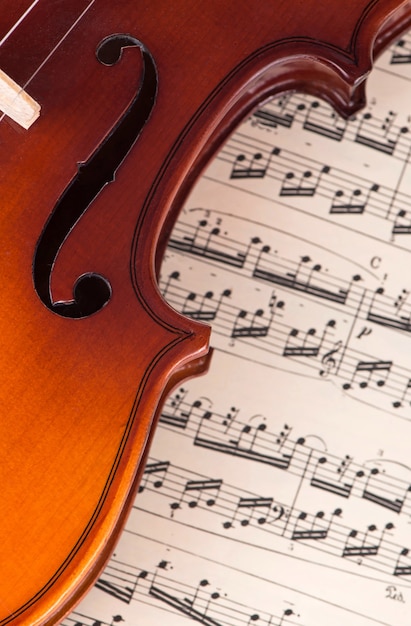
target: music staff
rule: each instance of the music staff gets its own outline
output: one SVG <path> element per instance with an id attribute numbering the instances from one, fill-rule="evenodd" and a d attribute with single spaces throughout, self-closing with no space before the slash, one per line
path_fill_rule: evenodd
<path id="1" fill-rule="evenodd" d="M 200 579 L 197 585 L 188 584 L 177 579 L 169 562 L 165 560 L 160 561 L 151 571 L 140 568 L 133 564 L 119 560 L 113 557 L 96 584 L 96 588 L 128 606 L 132 602 L 141 599 L 151 604 L 159 605 L 168 611 L 181 614 L 207 626 L 243 626 L 256 623 L 260 626 L 291 626 L 297 624 L 290 619 L 296 615 L 295 610 L 288 608 L 271 613 L 246 605 L 238 600 L 230 597 L 221 589 L 217 588 L 205 578 Z M 106 626 L 106 622 L 91 624 L 85 621 L 84 626 Z M 61 626 L 78 626 L 70 622 Z M 298 621 L 299 626 L 304 626 L 304 622 Z M 107 626 L 115 626 L 115 622 Z"/>
<path id="2" fill-rule="evenodd" d="M 61 624 L 61 626 L 115 626 L 118 624 L 122 623 L 127 626 L 127 622 L 123 618 L 121 615 L 116 615 L 112 617 L 111 621 L 108 622 L 85 615 L 77 611 L 73 611 L 69 616 L 67 616 Z"/>
<path id="3" fill-rule="evenodd" d="M 401 39 L 391 46 L 390 53 L 390 63 L 393 65 L 402 65 L 411 63 L 411 43 L 409 33 L 406 33 Z"/>
<path id="4" fill-rule="evenodd" d="M 338 115 L 331 106 L 310 96 L 301 94 L 291 94 L 275 100 L 258 109 L 252 114 L 249 124 L 267 131 L 282 128 L 289 129 L 296 124 L 303 130 L 337 142 L 345 141 L 354 143 L 387 155 L 403 162 L 408 156 L 411 139 L 408 135 L 410 128 L 406 123 L 398 123 L 394 111 L 388 111 L 382 118 L 374 114 L 370 107 L 347 121 Z"/>
<path id="5" fill-rule="evenodd" d="M 359 218 L 366 214 L 381 222 L 385 227 L 391 225 L 391 230 L 386 228 L 385 241 L 397 241 L 396 235 L 409 235 L 411 219 L 408 194 L 400 191 L 395 187 L 384 185 L 345 170 L 340 167 L 322 163 L 312 157 L 302 156 L 284 148 L 279 148 L 265 141 L 258 140 L 243 133 L 238 133 L 229 140 L 217 158 L 225 165 L 225 172 L 219 174 L 219 182 L 228 183 L 232 180 L 246 183 L 251 178 L 256 178 L 253 173 L 253 164 L 258 154 L 259 172 L 258 178 L 267 184 L 259 188 L 259 194 L 272 202 L 276 194 L 278 199 L 287 198 L 287 206 L 296 206 L 301 212 L 309 209 L 308 201 L 300 202 L 300 198 L 306 199 L 314 197 L 319 200 L 322 215 L 338 226 L 346 224 L 348 217 L 355 217 L 355 222 L 351 221 L 349 226 L 359 232 L 366 232 L 366 227 Z M 210 180 L 217 180 L 210 171 L 207 175 Z M 402 238 L 401 245 L 409 245 Z"/>
<path id="6" fill-rule="evenodd" d="M 224 298 L 211 294 L 207 299 L 209 307 L 214 297 L 213 333 L 232 340 L 228 347 L 232 353 L 237 353 L 237 342 L 245 342 L 257 350 L 256 357 L 263 363 L 272 363 L 274 358 L 282 357 L 308 371 L 314 376 L 327 379 L 332 375 L 341 380 L 341 388 L 348 393 L 369 393 L 368 400 L 371 404 L 376 393 L 386 399 L 385 407 L 404 412 L 400 414 L 409 418 L 411 413 L 407 404 L 404 400 L 410 387 L 411 370 L 391 359 L 366 353 L 351 346 L 349 340 L 352 333 L 345 329 L 343 337 L 337 333 L 341 332 L 335 320 L 327 320 L 320 327 L 298 328 L 286 323 L 287 303 L 272 292 L 265 310 L 259 307 L 247 311 L 243 307 L 234 305 L 235 292 L 230 289 L 224 289 L 222 293 L 229 294 Z M 179 285 L 180 272 L 171 272 L 175 280 L 166 279 L 168 301 L 180 312 L 190 293 Z M 363 295 L 352 318 L 351 329 L 361 317 L 360 311 L 365 309 Z M 334 361 L 334 367 L 327 369 L 323 367 L 330 355 Z"/>
<path id="7" fill-rule="evenodd" d="M 262 495 L 248 492 L 236 486 L 230 485 L 221 479 L 197 474 L 189 470 L 170 464 L 163 487 L 151 492 L 158 497 L 146 504 L 143 497 L 136 503 L 135 508 L 147 511 L 158 510 L 154 501 L 160 498 L 167 501 L 170 518 L 177 521 L 186 519 L 188 510 L 191 519 L 196 511 L 207 512 L 209 521 L 205 522 L 203 515 L 195 521 L 197 526 L 224 536 L 226 532 L 235 531 L 236 536 L 243 537 L 238 531 L 252 528 L 254 532 L 249 536 L 248 541 L 268 548 L 270 535 L 301 543 L 311 548 L 379 572 L 407 580 L 408 572 L 404 567 L 411 567 L 411 554 L 408 558 L 408 547 L 392 540 L 395 535 L 395 525 L 390 520 L 381 527 L 373 523 L 366 525 L 364 529 L 353 528 L 339 521 L 344 519 L 343 510 L 339 507 L 330 513 L 320 509 L 313 513 L 279 501 L 271 494 Z M 188 485 L 194 481 L 205 486 L 211 482 L 214 486 L 213 499 L 197 498 L 193 507 Z M 402 569 L 398 569 L 398 560 L 401 555 Z M 361 563 L 354 557 L 363 556 Z M 196 488 L 201 492 L 201 485 Z"/>
<path id="8" fill-rule="evenodd" d="M 232 267 L 244 271 L 244 275 L 266 283 L 271 284 L 323 300 L 345 306 L 344 309 L 354 313 L 360 299 L 365 299 L 367 309 L 360 318 L 383 326 L 407 332 L 411 332 L 411 303 L 407 301 L 406 288 L 398 295 L 387 295 L 385 288 L 369 289 L 364 286 L 364 280 L 358 273 L 346 278 L 334 276 L 329 272 L 325 273 L 321 264 L 317 263 L 308 254 L 303 254 L 297 259 L 280 258 L 272 252 L 272 247 L 262 241 L 260 237 L 251 237 L 247 244 L 226 235 L 215 234 L 212 238 L 208 236 L 209 231 L 214 229 L 210 220 L 201 220 L 201 230 L 181 219 L 169 242 L 169 247 L 179 252 L 187 252 L 201 259 L 218 259 L 221 249 L 234 251 L 226 254 L 224 260 L 220 257 L 217 263 L 226 269 Z M 206 299 L 212 299 L 214 292 L 208 291 L 203 297 L 197 319 L 214 319 L 219 306 L 208 313 L 204 312 Z M 195 317 L 186 303 L 181 311 Z M 187 298 L 193 302 L 199 298 L 192 292 Z M 170 276 L 164 288 L 165 296 L 172 276 Z M 192 242 L 190 250 L 184 245 L 187 239 Z M 223 295 L 229 297 L 232 292 L 226 291 Z M 207 238 L 207 246 L 203 243 Z"/>
<path id="9" fill-rule="evenodd" d="M 225 413 L 204 406 L 204 401 L 197 399 L 191 402 L 187 399 L 187 390 L 180 389 L 168 399 L 160 416 L 160 426 L 167 427 L 190 438 L 195 446 L 202 447 L 224 454 L 263 464 L 306 480 L 312 487 L 345 499 L 356 497 L 405 517 L 411 516 L 411 465 L 408 471 L 408 478 L 393 473 L 394 463 L 388 463 L 386 468 L 382 463 L 358 463 L 349 455 L 342 457 L 308 445 L 304 436 L 296 438 L 291 437 L 292 428 L 286 423 L 280 432 L 271 432 L 263 420 L 254 423 L 241 421 L 238 417 L 238 410 Z M 151 468 L 149 464 L 147 472 L 149 475 Z"/>

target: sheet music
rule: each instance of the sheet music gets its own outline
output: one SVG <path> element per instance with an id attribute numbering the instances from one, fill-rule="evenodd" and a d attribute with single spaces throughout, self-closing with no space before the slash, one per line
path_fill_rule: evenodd
<path id="1" fill-rule="evenodd" d="M 173 231 L 162 268 L 161 287 L 166 299 L 186 316 L 211 323 L 214 352 L 210 373 L 177 388 L 166 402 L 140 488 L 125 531 L 108 566 L 82 604 L 63 622 L 63 626 L 166 625 L 183 626 L 195 621 L 208 626 L 376 626 L 407 626 L 411 609 L 411 241 L 411 35 L 385 51 L 368 81 L 368 106 L 348 122 L 338 117 L 327 104 L 311 96 L 292 94 L 279 97 L 253 113 L 223 147 L 192 192 Z"/>

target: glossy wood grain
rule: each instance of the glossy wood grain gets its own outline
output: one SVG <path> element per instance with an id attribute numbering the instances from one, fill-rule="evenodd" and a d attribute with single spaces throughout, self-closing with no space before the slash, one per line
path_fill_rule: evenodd
<path id="1" fill-rule="evenodd" d="M 167 236 L 181 204 L 202 167 L 240 119 L 260 101 L 282 90 L 299 89 L 324 97 L 347 115 L 364 103 L 363 81 L 372 66 L 373 55 L 411 24 L 411 2 L 395 0 L 334 0 L 328 3 L 277 2 L 160 0 L 112 2 L 98 0 L 86 11 L 89 2 L 42 0 L 0 48 L 0 67 L 42 104 L 41 118 L 26 132 L 4 118 L 0 126 L 1 158 L 0 178 L 2 207 L 0 214 L 1 267 L 1 335 L 0 510 L 2 544 L 0 575 L 0 624 L 56 624 L 91 583 L 108 557 L 124 521 L 137 484 L 162 398 L 183 376 L 195 374 L 207 365 L 209 328 L 177 315 L 159 296 L 156 277 Z M 125 49 L 121 60 L 111 68 L 97 62 L 95 51 L 102 39 L 119 32 L 134 36 L 150 51 L 158 71 L 158 91 L 152 112 L 128 157 L 65 239 L 52 271 L 52 299 L 70 301 L 74 284 L 80 275 L 96 272 L 108 279 L 113 293 L 107 305 L 95 314 L 78 319 L 65 318 L 48 309 L 40 300 L 33 285 L 33 260 L 38 242 L 52 210 L 77 173 L 79 164 L 87 161 L 122 117 L 144 80 L 141 50 L 135 47 Z M 27 3 L 0 1 L 0 28 L 4 33 Z"/>

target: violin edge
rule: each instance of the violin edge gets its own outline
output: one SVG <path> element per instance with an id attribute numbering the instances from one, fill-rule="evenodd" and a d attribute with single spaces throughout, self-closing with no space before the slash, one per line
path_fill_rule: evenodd
<path id="1" fill-rule="evenodd" d="M 182 185 L 178 189 L 172 188 L 170 181 L 162 181 L 153 203 L 160 207 L 165 196 L 171 198 L 171 203 L 166 202 L 167 209 L 160 234 L 153 240 L 152 255 L 158 273 L 168 236 L 184 201 L 201 172 L 221 145 L 242 119 L 264 100 L 277 94 L 297 90 L 309 91 L 313 87 L 312 95 L 321 95 L 345 115 L 349 115 L 365 103 L 365 80 L 371 68 L 374 55 L 380 52 L 393 40 L 389 37 L 397 37 L 411 25 L 411 1 L 401 3 L 401 11 L 392 11 L 389 17 L 380 21 L 380 29 L 360 54 L 361 65 L 355 66 L 358 71 L 352 73 L 345 53 L 335 49 L 331 65 L 327 61 L 324 47 L 318 42 L 310 42 L 311 59 L 307 54 L 306 41 L 294 39 L 281 50 L 282 57 L 271 58 L 263 73 L 262 68 L 270 57 L 269 50 L 265 56 L 262 50 L 257 58 L 257 70 L 246 64 L 231 75 L 226 83 L 222 84 L 207 104 L 189 124 L 181 137 L 174 156 L 185 162 L 187 174 Z M 193 357 L 192 362 L 187 354 L 187 362 L 170 374 L 168 382 L 153 414 L 150 431 L 143 443 L 135 443 L 134 447 L 141 445 L 140 463 L 116 521 L 103 549 L 72 594 L 64 598 L 65 606 L 49 607 L 47 621 L 30 621 L 31 625 L 51 626 L 64 617 L 81 598 L 96 578 L 110 556 L 127 516 L 144 469 L 144 462 L 147 456 L 162 401 L 171 388 L 186 378 L 187 373 L 198 374 L 201 366 L 209 362 L 209 356 Z M 332 75 L 336 82 L 331 81 L 337 91 L 328 83 Z M 174 318 L 187 320 L 175 312 Z M 193 324 L 193 333 L 198 332 L 198 326 Z M 236 83 L 239 76 L 243 84 Z M 156 297 L 154 304 L 158 304 L 158 295 Z M 379 1 L 375 6 L 385 4 Z M 301 52 L 297 51 L 301 42 Z M 21 624 L 28 622 L 16 621 Z"/>
<path id="2" fill-rule="evenodd" d="M 370 3 L 376 14 L 364 20 L 364 28 L 358 32 L 351 51 L 334 49 L 317 41 L 297 40 L 283 42 L 281 53 L 272 55 L 272 50 L 258 52 L 256 68 L 238 67 L 227 80 L 225 85 L 218 85 L 208 102 L 208 109 L 197 113 L 184 130 L 175 147 L 172 159 L 180 159 L 191 162 L 186 167 L 187 175 L 178 189 L 172 189 L 163 182 L 158 195 L 160 201 L 154 196 L 153 203 L 159 205 L 167 198 L 172 198 L 159 231 L 154 240 L 154 255 L 155 275 L 158 280 L 162 261 L 170 234 L 184 203 L 200 176 L 216 153 L 244 119 L 258 107 L 276 95 L 298 91 L 322 98 L 344 117 L 348 118 L 366 105 L 366 82 L 375 60 L 385 49 L 411 27 L 411 0 L 403 0 L 398 8 L 398 1 L 392 0 L 389 3 L 379 0 Z M 188 154 L 180 155 L 180 149 L 191 145 Z M 190 127 L 197 126 L 197 135 L 192 134 Z M 390 4 L 391 10 L 386 14 L 384 4 Z M 219 119 L 217 111 L 226 112 Z M 237 87 L 233 89 L 231 83 L 237 83 Z M 195 146 L 195 155 L 191 146 Z"/>

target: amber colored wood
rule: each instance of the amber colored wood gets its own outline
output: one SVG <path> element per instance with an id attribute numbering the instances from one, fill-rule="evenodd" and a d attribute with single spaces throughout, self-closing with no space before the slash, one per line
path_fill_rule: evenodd
<path id="1" fill-rule="evenodd" d="M 88 6 L 87 0 L 42 0 L 0 47 L 0 67 L 41 105 L 41 116 L 27 132 L 5 118 L 0 125 L 1 164 L 0 171 L 1 328 L 0 517 L 2 543 L 0 574 L 0 626 L 56 624 L 90 586 L 110 554 L 133 499 L 164 393 L 185 376 L 195 374 L 207 364 L 209 329 L 179 315 L 160 298 L 156 278 L 167 237 L 180 206 L 203 166 L 237 123 L 259 102 L 278 92 L 299 89 L 324 98 L 347 116 L 364 104 L 364 80 L 371 69 L 373 56 L 411 24 L 411 0 L 330 0 L 326 2 L 291 0 L 210 0 L 206 2 L 158 0 L 97 0 L 73 29 L 69 28 Z M 74 282 L 83 273 L 98 272 L 110 280 L 113 297 L 101 311 L 83 319 L 65 319 L 45 307 L 34 290 L 32 270 L 36 245 L 52 210 L 77 171 L 77 163 L 87 161 L 126 110 L 142 78 L 143 65 L 138 50 L 129 48 L 115 67 L 105 67 L 96 60 L 95 51 L 101 40 L 114 33 L 130 33 L 149 49 L 158 68 L 158 92 L 152 114 L 135 145 L 116 174 L 114 182 L 106 186 L 66 238 L 52 272 L 53 299 L 70 300 Z M 30 4 L 23 0 L 0 0 L 0 38 Z"/>

